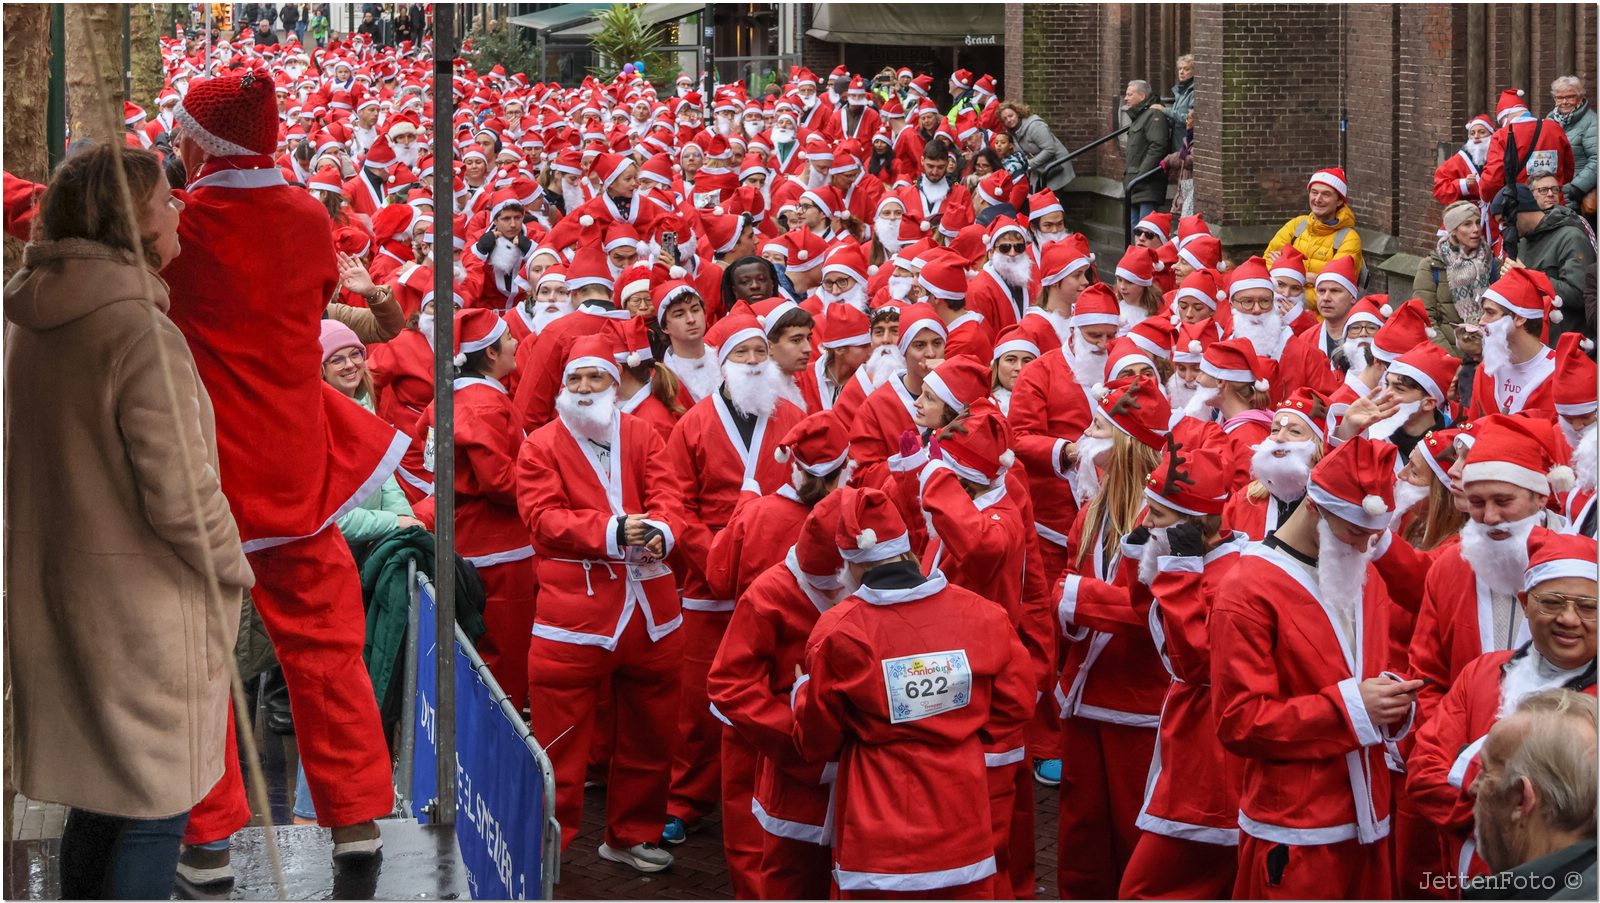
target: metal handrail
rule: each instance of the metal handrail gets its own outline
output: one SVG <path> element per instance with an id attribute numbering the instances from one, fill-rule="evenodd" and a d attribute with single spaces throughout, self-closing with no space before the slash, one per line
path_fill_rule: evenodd
<path id="1" fill-rule="evenodd" d="M 1119 128 L 1100 137 L 1078 149 L 1071 151 L 1063 158 L 1063 162 L 1070 161 L 1080 155 L 1106 142 L 1116 138 L 1129 131 L 1132 125 Z"/>
<path id="2" fill-rule="evenodd" d="M 1141 182 L 1158 172 L 1163 171 L 1163 167 L 1159 165 L 1135 177 L 1124 185 L 1122 204 L 1123 209 L 1122 214 L 1125 242 L 1125 246 L 1132 245 L 1132 224 L 1128 223 L 1131 205 L 1130 196 L 1132 189 Z"/>

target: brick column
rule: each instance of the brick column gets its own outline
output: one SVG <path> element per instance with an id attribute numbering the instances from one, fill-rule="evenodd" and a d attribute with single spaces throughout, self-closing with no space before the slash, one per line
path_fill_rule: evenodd
<path id="1" fill-rule="evenodd" d="M 1099 19 L 1103 7 L 1090 4 L 1022 4 L 1020 14 L 1021 41 L 1013 39 L 1011 21 L 1008 13 L 1006 63 L 1008 96 L 1019 89 L 1024 102 L 1049 125 L 1058 139 L 1071 150 L 1080 147 L 1108 131 L 1103 100 L 1098 98 L 1100 77 L 1093 62 L 1101 58 Z M 1078 175 L 1095 175 L 1096 162 L 1090 153 L 1073 161 Z"/>

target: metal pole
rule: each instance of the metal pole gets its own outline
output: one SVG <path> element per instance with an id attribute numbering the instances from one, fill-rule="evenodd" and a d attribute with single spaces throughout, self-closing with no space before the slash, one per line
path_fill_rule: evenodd
<path id="1" fill-rule="evenodd" d="M 213 7 L 211 3 L 205 3 L 205 31 L 206 31 L 204 64 L 206 77 L 211 78 L 213 34 Z"/>
<path id="2" fill-rule="evenodd" d="M 131 80 L 132 75 L 131 66 L 131 60 L 130 5 L 121 5 L 122 47 L 122 67 L 124 75 L 124 95 L 126 100 L 133 100 Z"/>
<path id="3" fill-rule="evenodd" d="M 701 14 L 702 42 L 705 48 L 705 78 L 702 96 L 705 109 L 710 110 L 714 105 L 714 92 L 716 81 L 714 45 L 714 25 L 712 4 L 706 4 Z"/>
<path id="4" fill-rule="evenodd" d="M 52 5 L 50 30 L 49 85 L 47 100 L 47 161 L 51 174 L 64 156 L 66 138 L 65 11 L 65 4 L 57 3 Z"/>
<path id="5" fill-rule="evenodd" d="M 456 817 L 455 644 L 454 480 L 453 333 L 453 265 L 442 261 L 453 250 L 452 217 L 447 213 L 435 219 L 434 263 L 435 323 L 435 581 L 437 624 L 437 733 L 438 799 L 432 821 L 453 826 Z M 434 154 L 434 196 L 446 204 L 453 195 L 452 61 L 455 56 L 455 7 L 448 4 L 435 5 L 434 116 L 432 143 Z"/>
<path id="6" fill-rule="evenodd" d="M 402 688 L 402 711 L 400 725 L 400 748 L 399 767 L 395 782 L 397 795 L 404 802 L 403 815 L 415 818 L 419 803 L 412 798 L 416 743 L 415 716 L 420 646 L 419 628 L 420 622 L 420 606 L 416 562 L 412 559 L 407 566 L 407 591 L 408 607 L 407 630 Z"/>

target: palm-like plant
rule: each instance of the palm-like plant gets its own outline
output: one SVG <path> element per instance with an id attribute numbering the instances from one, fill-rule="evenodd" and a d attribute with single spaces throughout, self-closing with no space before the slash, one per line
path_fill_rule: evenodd
<path id="1" fill-rule="evenodd" d="M 589 69 L 598 78 L 608 79 L 616 75 L 624 65 L 638 61 L 645 62 L 645 77 L 657 85 L 672 85 L 677 75 L 677 68 L 672 56 L 657 49 L 666 41 L 663 29 L 644 22 L 637 7 L 629 4 L 616 4 L 596 17 L 602 29 L 591 39 L 591 46 L 600 58 L 600 64 Z"/>

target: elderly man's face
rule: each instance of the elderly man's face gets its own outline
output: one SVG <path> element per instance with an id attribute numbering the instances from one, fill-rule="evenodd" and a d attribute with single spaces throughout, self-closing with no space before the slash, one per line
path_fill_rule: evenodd
<path id="1" fill-rule="evenodd" d="M 1523 862 L 1527 839 L 1527 821 L 1534 804 L 1525 781 L 1501 792 L 1495 792 L 1503 779 L 1506 761 L 1519 749 L 1527 734 L 1529 723 L 1525 716 L 1512 715 L 1492 727 L 1478 755 L 1481 771 L 1468 789 L 1474 800 L 1473 811 L 1479 853 L 1492 870 L 1507 870 Z"/>
<path id="2" fill-rule="evenodd" d="M 1595 660 L 1596 594 L 1596 581 L 1579 577 L 1564 577 L 1539 583 L 1530 591 L 1521 595 L 1521 601 L 1535 649 L 1555 667 L 1566 670 L 1580 668 Z"/>
<path id="3" fill-rule="evenodd" d="M 1124 96 L 1124 105 L 1131 108 L 1144 100 L 1148 95 L 1137 88 L 1134 84 L 1131 83 L 1126 86 Z"/>

